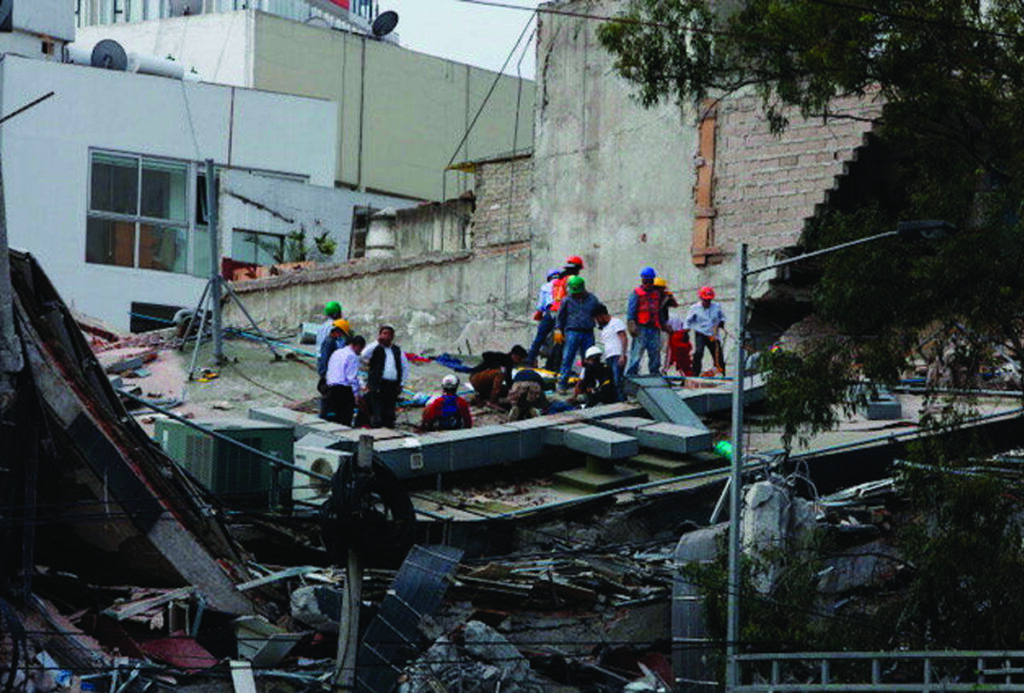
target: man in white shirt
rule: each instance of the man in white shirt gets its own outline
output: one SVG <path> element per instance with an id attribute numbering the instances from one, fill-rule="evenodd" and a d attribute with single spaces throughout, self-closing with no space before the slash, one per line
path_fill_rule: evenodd
<path id="1" fill-rule="evenodd" d="M 364 350 L 361 356 L 362 362 L 368 365 L 367 390 L 371 414 L 371 428 L 393 428 L 395 423 L 395 408 L 403 385 L 408 375 L 409 363 L 401 349 L 393 343 L 395 332 L 391 325 L 382 325 L 379 329 L 377 342 Z"/>
<path id="2" fill-rule="evenodd" d="M 714 289 L 709 286 L 703 286 L 698 292 L 700 301 L 691 305 L 684 322 L 685 329 L 692 330 L 694 347 L 692 363 L 693 372 L 698 376 L 702 374 L 702 360 L 705 346 L 712 352 L 712 359 L 716 368 L 723 376 L 725 369 L 724 358 L 719 337 L 719 330 L 725 326 L 725 315 L 719 303 L 712 301 L 715 297 Z"/>
<path id="3" fill-rule="evenodd" d="M 627 329 L 625 323 L 619 318 L 610 316 L 607 307 L 601 303 L 595 310 L 594 317 L 600 329 L 600 336 L 603 346 L 603 357 L 606 364 L 611 368 L 613 379 L 620 401 L 624 400 L 622 389 L 623 374 L 627 361 Z"/>
<path id="4" fill-rule="evenodd" d="M 324 397 L 324 402 L 322 418 L 351 427 L 355 409 L 361 399 L 362 384 L 359 378 L 360 356 L 365 346 L 365 339 L 359 335 L 355 335 L 346 346 L 335 350 L 330 356 L 325 377 L 328 391 Z"/>

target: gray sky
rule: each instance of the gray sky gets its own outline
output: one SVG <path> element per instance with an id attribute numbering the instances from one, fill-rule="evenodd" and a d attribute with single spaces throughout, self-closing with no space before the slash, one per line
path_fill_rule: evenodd
<path id="1" fill-rule="evenodd" d="M 458 0 L 379 0 L 380 11 L 395 10 L 400 16 L 397 32 L 402 45 L 410 49 L 498 71 L 509 54 L 532 14 L 523 10 L 483 6 Z M 521 64 L 522 77 L 534 78 L 535 46 L 531 40 Z M 531 27 L 506 70 L 506 74 L 514 75 L 524 46 L 531 37 L 536 22 L 531 22 Z M 526 7 L 536 7 L 539 0 L 498 0 L 503 3 Z"/>

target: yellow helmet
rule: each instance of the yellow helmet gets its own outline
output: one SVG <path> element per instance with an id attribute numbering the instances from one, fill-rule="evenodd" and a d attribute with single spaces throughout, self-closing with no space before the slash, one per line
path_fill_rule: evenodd
<path id="1" fill-rule="evenodd" d="M 345 319 L 338 319 L 332 322 L 333 327 L 340 329 L 347 334 L 350 328 L 349 321 Z"/>
<path id="2" fill-rule="evenodd" d="M 656 277 L 653 281 L 654 286 L 663 288 L 667 288 L 668 284 L 667 285 L 667 280 L 662 277 Z"/>

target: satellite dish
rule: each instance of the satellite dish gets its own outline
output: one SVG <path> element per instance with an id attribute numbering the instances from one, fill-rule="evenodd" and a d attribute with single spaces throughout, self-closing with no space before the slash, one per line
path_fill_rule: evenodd
<path id="1" fill-rule="evenodd" d="M 372 33 L 377 38 L 381 38 L 391 33 L 397 26 L 399 19 L 397 12 L 389 10 L 379 14 L 372 24 Z"/>
<path id="2" fill-rule="evenodd" d="M 103 39 L 96 44 L 91 53 L 90 62 L 93 67 L 122 71 L 127 70 L 128 60 L 126 51 L 117 41 L 110 39 Z"/>

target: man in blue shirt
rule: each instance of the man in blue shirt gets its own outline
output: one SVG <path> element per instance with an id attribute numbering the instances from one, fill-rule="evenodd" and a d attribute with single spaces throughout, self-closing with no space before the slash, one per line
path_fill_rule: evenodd
<path id="1" fill-rule="evenodd" d="M 581 357 L 595 342 L 594 332 L 595 320 L 594 315 L 601 303 L 595 295 L 587 291 L 584 279 L 579 276 L 573 276 L 568 279 L 567 285 L 568 295 L 562 303 L 556 320 L 555 339 L 556 344 L 564 344 L 562 360 L 558 383 L 559 391 L 568 391 L 568 380 L 572 371 L 573 361 L 578 353 Z"/>
<path id="2" fill-rule="evenodd" d="M 722 352 L 719 331 L 725 324 L 725 315 L 719 303 L 712 301 L 715 297 L 714 289 L 709 286 L 703 286 L 698 292 L 700 301 L 691 305 L 684 321 L 684 328 L 692 331 L 694 346 L 693 356 L 692 360 L 694 373 L 698 376 L 702 374 L 702 360 L 705 346 L 711 351 L 715 369 L 724 376 L 725 368 L 724 356 Z"/>

